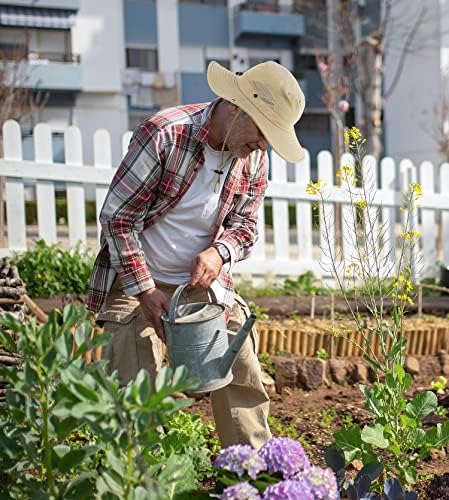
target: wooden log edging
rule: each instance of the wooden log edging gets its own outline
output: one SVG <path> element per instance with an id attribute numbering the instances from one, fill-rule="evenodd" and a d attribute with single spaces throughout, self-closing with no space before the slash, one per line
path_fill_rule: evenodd
<path id="1" fill-rule="evenodd" d="M 281 321 L 259 320 L 256 325 L 259 336 L 259 353 L 267 353 L 272 355 L 282 353 L 290 353 L 302 356 L 315 356 L 318 349 L 323 348 L 329 353 L 333 350 L 333 356 L 338 357 L 360 356 L 361 354 L 357 346 L 340 336 L 335 337 L 331 332 L 331 325 L 329 321 L 321 320 L 285 320 Z M 442 319 L 428 320 L 421 318 L 404 320 L 404 334 L 408 338 L 406 355 L 436 355 L 442 351 L 449 352 L 449 320 Z M 350 321 L 341 321 L 342 326 L 351 332 L 346 336 L 360 344 L 362 337 L 361 332 L 356 330 Z M 378 337 L 373 336 L 371 343 L 371 348 L 377 355 L 381 355 L 381 347 Z"/>

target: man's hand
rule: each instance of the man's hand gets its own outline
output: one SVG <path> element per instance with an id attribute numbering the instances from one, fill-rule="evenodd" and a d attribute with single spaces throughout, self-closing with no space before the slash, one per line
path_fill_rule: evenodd
<path id="1" fill-rule="evenodd" d="M 223 261 L 215 248 L 211 247 L 196 256 L 192 263 L 190 286 L 195 287 L 209 288 L 212 283 L 218 276 L 223 265 Z"/>
<path id="2" fill-rule="evenodd" d="M 165 335 L 161 318 L 161 313 L 169 311 L 169 301 L 166 295 L 161 291 L 156 288 L 151 288 L 141 293 L 138 297 L 145 316 L 152 324 L 158 337 L 165 343 Z"/>

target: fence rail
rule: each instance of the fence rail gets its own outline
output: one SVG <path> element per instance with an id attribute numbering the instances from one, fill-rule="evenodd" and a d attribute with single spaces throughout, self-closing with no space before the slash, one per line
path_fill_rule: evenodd
<path id="1" fill-rule="evenodd" d="M 94 240 L 87 238 L 93 232 L 86 224 L 84 185 L 94 185 L 97 219 L 114 172 L 111 159 L 111 139 L 107 130 L 97 130 L 93 136 L 94 150 L 94 166 L 84 165 L 81 132 L 77 127 L 69 127 L 65 133 L 65 164 L 54 164 L 50 127 L 46 124 L 38 124 L 34 130 L 35 160 L 23 161 L 21 132 L 18 123 L 10 120 L 3 127 L 4 158 L 0 160 L 0 174 L 5 180 L 5 187 L 8 246 L 0 250 L 2 255 L 26 249 L 30 242 L 30 229 L 25 223 L 25 186 L 33 185 L 37 204 L 38 236 L 51 244 L 59 240 L 55 206 L 55 183 L 64 183 L 67 200 L 68 243 L 72 246 L 80 241 L 94 247 L 98 246 L 99 228 L 94 229 Z M 250 259 L 236 264 L 235 272 L 244 275 L 271 275 L 294 276 L 309 270 L 321 275 L 320 261 L 326 261 L 326 257 L 319 245 L 324 243 L 322 234 L 312 227 L 312 211 L 316 198 L 306 193 L 305 188 L 311 177 L 310 158 L 308 154 L 300 164 L 289 165 L 273 152 L 271 159 L 271 179 L 268 186 L 266 202 L 271 204 L 272 216 L 272 227 L 265 226 L 263 206 L 259 214 L 259 238 Z M 397 243 L 396 218 L 403 197 L 402 192 L 412 180 L 419 178 L 424 191 L 416 223 L 421 234 L 420 249 L 422 256 L 422 268 L 424 276 L 435 276 L 437 269 L 437 260 L 449 264 L 449 164 L 445 163 L 438 167 L 429 162 L 424 162 L 416 168 L 407 158 L 397 164 L 390 158 L 384 158 L 378 166 L 374 158 L 366 157 L 363 170 L 366 187 L 373 190 L 373 211 L 379 214 L 389 237 L 383 244 L 390 252 L 393 260 Z M 330 222 L 341 216 L 341 228 L 348 215 L 348 199 L 343 190 L 334 185 L 335 170 L 331 153 L 322 150 L 317 157 L 318 177 L 326 182 L 326 216 Z M 354 245 L 344 232 L 337 233 L 333 223 L 329 237 L 348 259 L 354 252 Z M 122 150 L 125 154 L 132 133 L 128 132 L 122 137 Z M 297 225 L 291 226 L 289 219 L 289 208 L 294 205 Z M 341 157 L 341 165 L 353 162 L 349 154 Z M 435 191 L 435 178 L 439 179 L 439 191 Z"/>

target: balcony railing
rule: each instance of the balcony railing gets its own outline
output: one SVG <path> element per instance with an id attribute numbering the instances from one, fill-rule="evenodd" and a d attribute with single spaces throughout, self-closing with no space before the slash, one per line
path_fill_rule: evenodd
<path id="1" fill-rule="evenodd" d="M 250 0 L 243 3 L 239 4 L 235 7 L 237 11 L 247 11 L 260 13 L 275 14 L 286 14 L 290 15 L 295 14 L 300 14 L 298 8 L 293 5 L 289 6 L 285 5 L 280 5 L 268 2 L 259 1 L 255 0 Z"/>
<path id="2" fill-rule="evenodd" d="M 2 47 L 0 44 L 0 59 L 7 61 L 27 61 L 32 64 L 42 64 L 54 62 L 72 64 L 80 64 L 80 55 L 68 52 L 46 51 L 30 51 L 23 47 L 16 47 L 12 48 L 8 47 Z"/>

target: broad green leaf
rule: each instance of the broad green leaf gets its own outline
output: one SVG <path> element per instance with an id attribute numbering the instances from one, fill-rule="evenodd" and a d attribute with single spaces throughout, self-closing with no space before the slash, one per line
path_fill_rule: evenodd
<path id="1" fill-rule="evenodd" d="M 91 498 L 97 473 L 96 471 L 91 471 L 80 474 L 70 481 L 64 493 L 64 499 L 71 500 L 79 500 L 85 498 Z"/>
<path id="2" fill-rule="evenodd" d="M 54 345 L 57 351 L 65 358 L 69 358 L 71 354 L 73 346 L 73 337 L 69 332 L 65 332 L 55 341 Z"/>
<path id="3" fill-rule="evenodd" d="M 400 417 L 401 425 L 404 427 L 413 429 L 417 427 L 417 421 L 413 418 L 412 418 L 405 414 L 401 414 Z"/>
<path id="4" fill-rule="evenodd" d="M 53 448 L 55 454 L 53 458 L 54 466 L 62 473 L 69 473 L 71 469 L 81 464 L 86 458 L 88 456 L 95 452 L 97 448 L 91 447 L 86 447 L 72 448 L 66 445 L 58 445 Z"/>
<path id="5" fill-rule="evenodd" d="M 334 434 L 335 442 L 336 446 L 342 450 L 345 456 L 346 461 L 350 462 L 359 456 L 362 447 L 361 430 L 358 425 L 354 425 L 345 428 Z"/>
<path id="6" fill-rule="evenodd" d="M 383 464 L 377 461 L 373 461 L 373 462 L 368 463 L 365 465 L 363 467 L 359 472 L 356 477 L 356 482 L 359 477 L 360 477 L 364 475 L 368 475 L 371 479 L 372 482 L 376 480 L 382 473 L 384 469 Z"/>
<path id="7" fill-rule="evenodd" d="M 434 448 L 440 448 L 445 445 L 449 443 L 449 419 L 443 423 L 440 423 L 426 431 L 426 441 Z"/>
<path id="8" fill-rule="evenodd" d="M 404 380 L 405 376 L 405 371 L 402 365 L 398 364 L 396 364 L 394 369 L 395 373 L 397 376 L 400 383 L 402 384 Z"/>
<path id="9" fill-rule="evenodd" d="M 384 436 L 384 426 L 381 424 L 377 424 L 371 427 L 371 426 L 366 425 L 363 429 L 361 433 L 361 440 L 367 443 L 371 444 L 380 448 L 386 448 L 389 446 L 389 442 Z"/>
<path id="10" fill-rule="evenodd" d="M 424 417 L 429 414 L 435 411 L 438 405 L 438 401 L 437 397 L 432 391 L 427 391 L 417 394 L 413 400 L 406 405 L 406 411 L 408 415 L 419 421 Z"/>
<path id="11" fill-rule="evenodd" d="M 426 434 L 424 430 L 420 429 L 412 429 L 409 434 L 408 439 L 409 448 L 412 450 L 419 448 L 426 442 Z"/>

